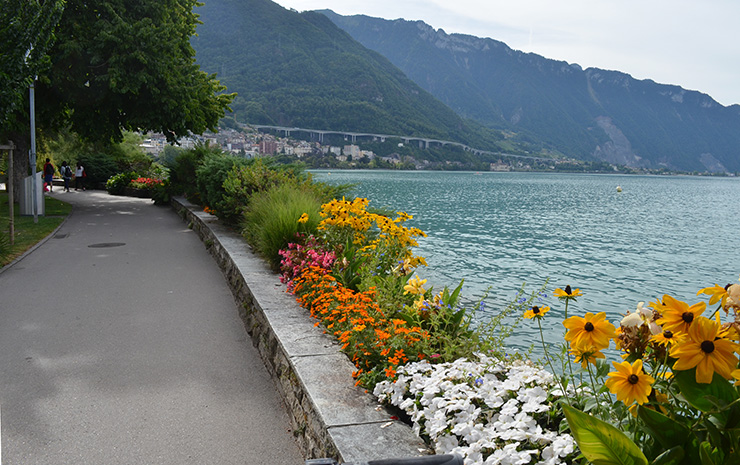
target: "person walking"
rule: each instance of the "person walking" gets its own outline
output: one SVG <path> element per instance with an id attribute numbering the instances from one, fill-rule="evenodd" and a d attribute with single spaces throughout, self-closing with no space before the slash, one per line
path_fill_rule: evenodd
<path id="1" fill-rule="evenodd" d="M 76 167 L 75 174 L 75 189 L 77 192 L 81 188 L 83 191 L 86 190 L 84 177 L 87 177 L 83 166 L 78 162 Z"/>
<path id="2" fill-rule="evenodd" d="M 53 177 L 55 169 L 51 162 L 49 158 L 46 158 L 46 161 L 43 167 L 44 179 L 44 191 L 52 192 L 53 184 Z"/>
<path id="3" fill-rule="evenodd" d="M 63 191 L 68 192 L 70 191 L 70 182 L 72 178 L 72 171 L 70 167 L 64 160 L 60 168 L 60 172 L 64 182 L 64 187 Z"/>

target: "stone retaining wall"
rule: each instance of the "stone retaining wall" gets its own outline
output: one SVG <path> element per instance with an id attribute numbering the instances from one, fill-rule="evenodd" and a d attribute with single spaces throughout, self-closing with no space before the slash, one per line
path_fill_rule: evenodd
<path id="1" fill-rule="evenodd" d="M 338 343 L 319 328 L 305 310 L 300 307 L 263 260 L 253 254 L 241 236 L 221 224 L 216 217 L 205 212 L 180 197 L 172 200 L 172 206 L 199 236 L 222 270 L 240 307 L 240 315 L 271 376 L 287 408 L 294 433 L 306 458 L 330 457 L 342 462 L 359 462 L 389 458 L 417 456 L 428 452 L 423 442 L 411 432 L 411 428 L 402 422 L 391 419 L 391 413 L 379 406 L 372 395 L 355 386 L 351 373 L 355 368 L 344 354 L 340 352 Z"/>

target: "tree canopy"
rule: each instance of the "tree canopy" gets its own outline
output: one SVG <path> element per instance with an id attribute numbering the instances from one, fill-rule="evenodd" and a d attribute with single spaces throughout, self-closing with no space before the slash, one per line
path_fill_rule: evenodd
<path id="1" fill-rule="evenodd" d="M 10 0 L 17 8 L 3 8 L 3 25 L 9 24 L 8 30 L 3 26 L 0 47 L 4 50 L 12 50 L 15 68 L 2 67 L 4 80 L 7 75 L 15 76 L 18 68 L 17 50 L 26 49 L 28 40 L 15 31 L 27 21 L 24 5 L 29 3 L 31 9 L 61 12 L 54 37 L 49 35 L 49 25 L 38 23 L 39 36 L 54 44 L 48 49 L 47 67 L 38 74 L 36 113 L 39 127 L 49 129 L 68 127 L 84 138 L 101 142 L 121 140 L 123 130 L 160 131 L 173 140 L 190 132 L 199 133 L 215 127 L 233 98 L 215 78 L 199 69 L 190 42 L 198 23 L 198 16 L 194 9 L 198 4 L 196 0 L 72 0 L 66 1 Z M 16 93 L 22 94 L 27 85 L 14 79 L 9 99 Z M 27 81 L 29 74 L 27 69 L 20 76 Z M 15 105 L 13 111 L 24 111 Z"/>
<path id="2" fill-rule="evenodd" d="M 64 6 L 64 0 L 48 1 L 41 3 L 37 0 L 4 0 L 0 13 L 0 128 L 8 128 L 17 124 L 19 113 L 23 113 L 22 107 L 29 87 L 35 76 L 48 69 L 50 62 L 47 52 L 53 42 L 55 28 L 61 17 Z"/>

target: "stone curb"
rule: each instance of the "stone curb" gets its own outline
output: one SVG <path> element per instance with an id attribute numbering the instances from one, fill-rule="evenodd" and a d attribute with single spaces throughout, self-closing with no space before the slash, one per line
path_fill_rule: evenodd
<path id="1" fill-rule="evenodd" d="M 170 204 L 199 236 L 224 273 L 232 292 L 240 306 L 240 316 L 263 360 L 287 408 L 294 434 L 306 458 L 330 457 L 342 462 L 356 462 L 416 456 L 427 453 L 427 446 L 402 422 L 391 419 L 391 413 L 378 405 L 374 396 L 355 386 L 351 373 L 355 368 L 334 339 L 323 332 L 305 310 L 300 307 L 263 260 L 254 254 L 240 235 L 222 225 L 216 217 L 203 211 L 182 198 L 174 198 Z"/>

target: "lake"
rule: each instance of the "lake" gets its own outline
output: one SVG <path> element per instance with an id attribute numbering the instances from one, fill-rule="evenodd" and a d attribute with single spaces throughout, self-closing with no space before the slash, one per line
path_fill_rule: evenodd
<path id="1" fill-rule="evenodd" d="M 548 342 L 561 342 L 563 307 L 551 294 L 556 287 L 580 288 L 585 295 L 569 308 L 578 314 L 604 311 L 615 326 L 627 310 L 634 310 L 639 301 L 647 302 L 668 294 L 693 304 L 701 299 L 695 295 L 700 288 L 737 282 L 740 271 L 738 240 L 740 233 L 740 178 L 728 178 L 527 173 L 394 171 L 313 171 L 316 180 L 332 183 L 357 183 L 352 195 L 370 198 L 370 207 L 389 207 L 415 216 L 406 224 L 420 228 L 429 236 L 421 239 L 417 254 L 425 257 L 429 266 L 418 269 L 418 274 L 438 290 L 445 285 L 453 288 L 464 278 L 464 296 L 475 300 L 491 287 L 487 307 L 496 311 L 512 300 L 524 281 L 531 292 L 550 279 L 545 303 L 553 308 L 543 322 Z M 520 349 L 539 341 L 536 326 L 526 322 L 510 343 Z"/>

